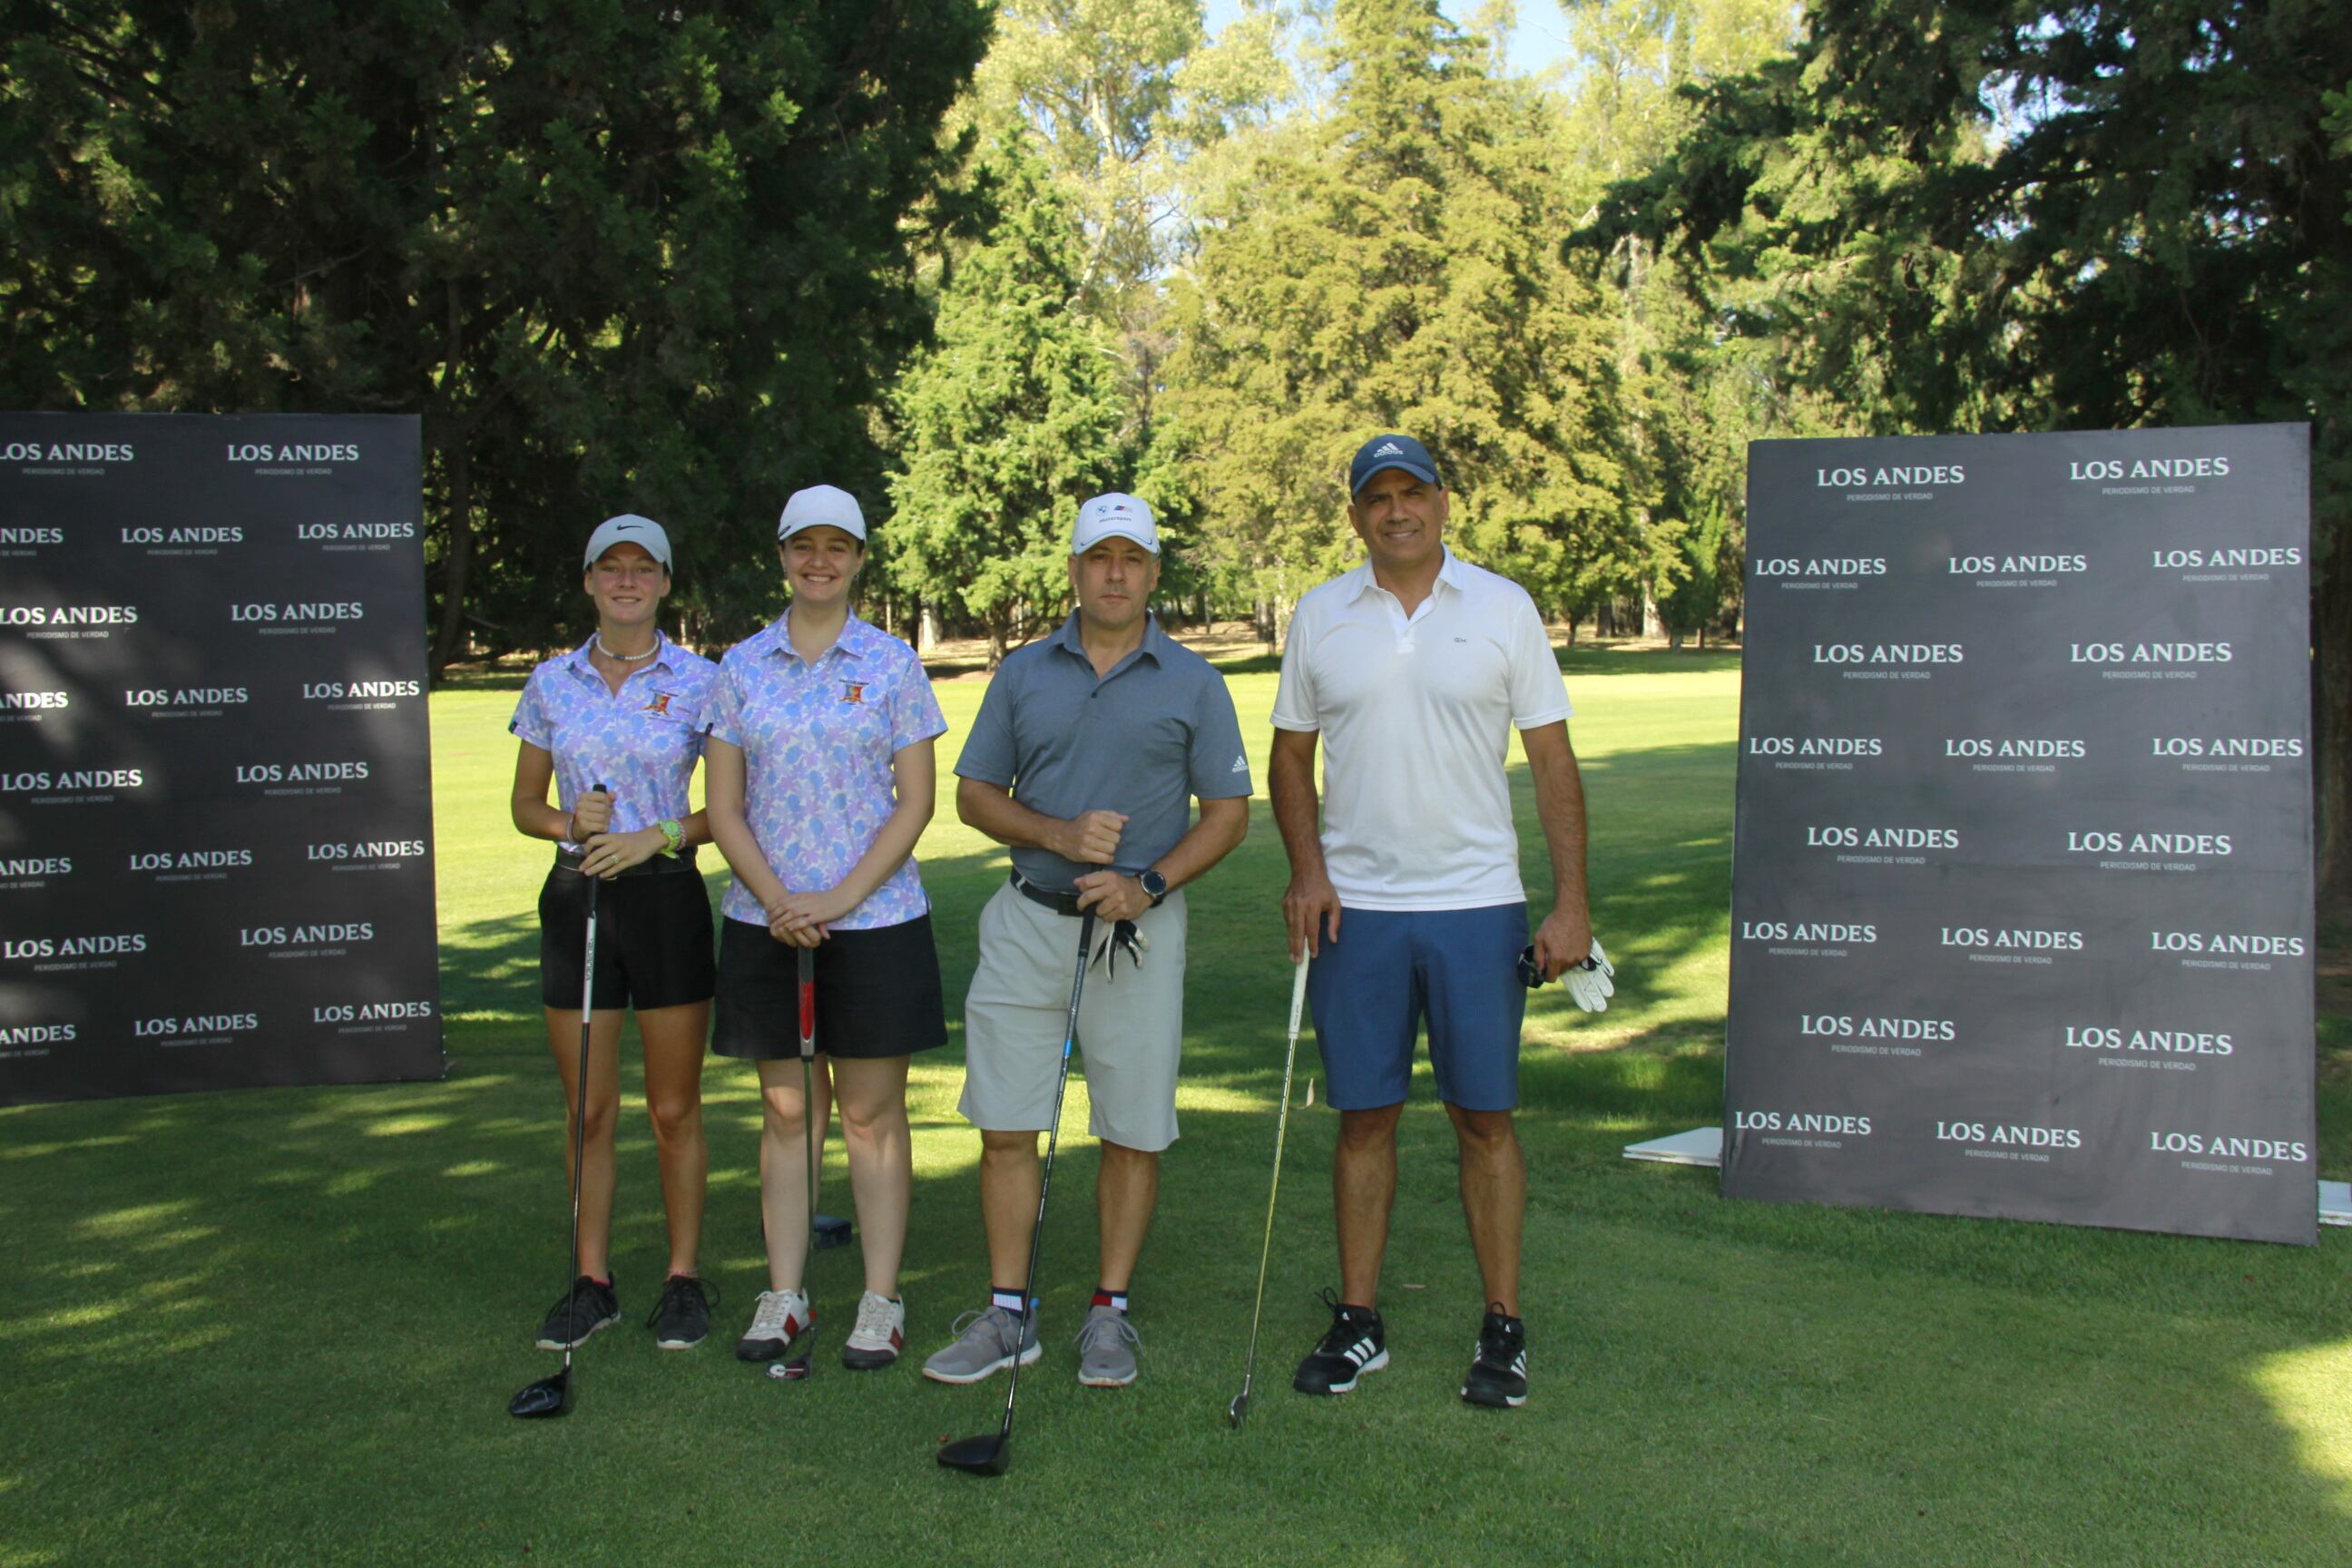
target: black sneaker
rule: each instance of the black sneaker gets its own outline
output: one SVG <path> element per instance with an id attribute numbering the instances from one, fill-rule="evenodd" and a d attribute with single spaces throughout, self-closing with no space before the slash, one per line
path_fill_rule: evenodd
<path id="1" fill-rule="evenodd" d="M 1360 1373 L 1381 1370 L 1389 1363 L 1384 1345 L 1384 1324 L 1377 1310 L 1340 1303 L 1328 1288 L 1321 1298 L 1333 1312 L 1333 1324 L 1314 1351 L 1301 1362 L 1294 1376 L 1294 1387 L 1302 1393 L 1334 1395 L 1353 1390 Z"/>
<path id="2" fill-rule="evenodd" d="M 673 1274 L 667 1279 L 658 1303 L 646 1322 L 655 1329 L 657 1347 L 666 1350 L 692 1348 L 706 1337 L 710 1322 L 710 1310 L 716 1296 L 698 1277 Z"/>
<path id="3" fill-rule="evenodd" d="M 595 1332 L 620 1321 L 620 1309 L 614 1287 L 583 1275 L 575 1279 L 570 1289 L 550 1309 L 542 1323 L 537 1343 L 541 1350 L 559 1351 L 577 1346 Z"/>
<path id="4" fill-rule="evenodd" d="M 1496 1408 L 1517 1408 L 1525 1403 L 1528 1393 L 1526 1335 L 1523 1321 L 1490 1307 L 1484 1318 L 1472 1364 L 1459 1393 L 1467 1403 Z"/>

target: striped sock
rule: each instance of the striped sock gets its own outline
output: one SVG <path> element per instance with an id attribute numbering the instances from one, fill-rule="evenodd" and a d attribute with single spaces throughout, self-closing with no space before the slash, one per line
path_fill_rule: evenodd
<path id="1" fill-rule="evenodd" d="M 1024 1293 L 1020 1288 L 1007 1288 L 992 1286 L 992 1304 L 1018 1318 L 1024 1315 Z"/>
<path id="2" fill-rule="evenodd" d="M 1129 1311 L 1129 1291 L 1125 1289 L 1113 1290 L 1107 1287 L 1098 1287 L 1092 1299 L 1091 1306 L 1111 1306 L 1124 1315 Z"/>

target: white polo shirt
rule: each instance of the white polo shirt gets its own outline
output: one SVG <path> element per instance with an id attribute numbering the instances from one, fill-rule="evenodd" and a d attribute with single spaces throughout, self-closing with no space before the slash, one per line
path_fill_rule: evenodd
<path id="1" fill-rule="evenodd" d="M 1446 910 L 1517 902 L 1525 898 L 1505 766 L 1511 732 L 1567 719 L 1572 710 L 1539 613 L 1524 588 L 1458 558 L 1446 550 L 1433 592 L 1409 618 L 1397 597 L 1376 584 L 1369 563 L 1307 593 L 1293 616 L 1272 719 L 1279 730 L 1320 732 L 1326 753 L 1321 839 L 1329 878 L 1344 906 L 1392 910 Z"/>

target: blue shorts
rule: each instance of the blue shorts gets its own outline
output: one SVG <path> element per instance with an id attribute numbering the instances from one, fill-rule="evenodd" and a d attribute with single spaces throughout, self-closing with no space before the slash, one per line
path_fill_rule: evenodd
<path id="1" fill-rule="evenodd" d="M 1468 1110 L 1505 1110 L 1516 1108 L 1519 1037 L 1528 994 L 1516 965 L 1527 936 L 1527 905 L 1523 902 L 1437 912 L 1345 909 L 1338 942 L 1324 940 L 1309 970 L 1308 994 L 1316 1035 L 1327 1074 L 1328 1104 L 1344 1111 L 1399 1104 L 1407 1098 L 1416 1035 L 1426 1018 L 1433 1073 L 1441 1100 Z"/>

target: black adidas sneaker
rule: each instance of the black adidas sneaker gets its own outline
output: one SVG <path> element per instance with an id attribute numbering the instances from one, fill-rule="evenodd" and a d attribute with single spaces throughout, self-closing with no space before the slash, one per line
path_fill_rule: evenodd
<path id="1" fill-rule="evenodd" d="M 1526 1335 L 1523 1321 L 1490 1307 L 1483 1319 L 1473 1362 L 1459 1394 L 1468 1403 L 1496 1408 L 1517 1408 L 1525 1403 L 1528 1393 Z"/>
<path id="2" fill-rule="evenodd" d="M 1321 1296 L 1333 1313 L 1333 1324 L 1314 1351 L 1301 1362 L 1294 1376 L 1294 1387 L 1302 1393 L 1336 1395 L 1354 1389 L 1359 1373 L 1381 1370 L 1387 1363 L 1383 1321 L 1376 1310 L 1341 1303 L 1328 1288 Z"/>

